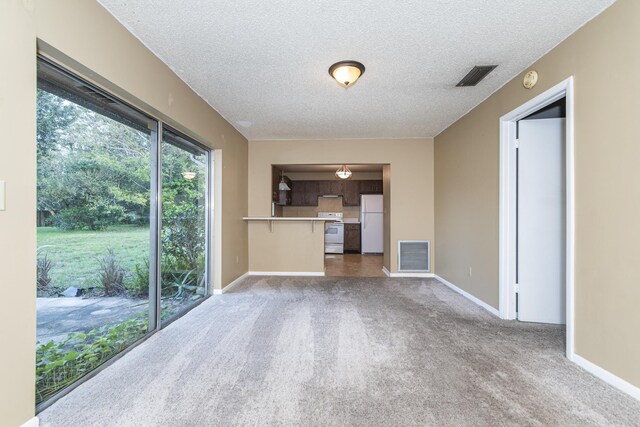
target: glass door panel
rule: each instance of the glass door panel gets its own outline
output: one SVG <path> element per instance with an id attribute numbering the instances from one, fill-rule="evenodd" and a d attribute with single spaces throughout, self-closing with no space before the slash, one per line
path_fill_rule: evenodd
<path id="1" fill-rule="evenodd" d="M 150 279 L 150 240 L 151 150 L 157 143 L 157 122 L 44 61 L 38 62 L 37 117 L 37 308 L 36 402 L 40 403 L 78 380 L 147 334 L 155 325 L 149 323 L 150 313 L 149 295 L 154 293 L 155 285 Z"/>
<path id="2" fill-rule="evenodd" d="M 208 242 L 207 235 L 208 225 L 207 220 L 208 192 L 208 152 L 198 146 L 186 137 L 172 130 L 164 129 L 162 141 L 162 203 L 161 264 L 160 272 L 161 280 L 161 321 L 165 322 L 174 318 L 191 307 L 207 295 L 207 264 Z"/>

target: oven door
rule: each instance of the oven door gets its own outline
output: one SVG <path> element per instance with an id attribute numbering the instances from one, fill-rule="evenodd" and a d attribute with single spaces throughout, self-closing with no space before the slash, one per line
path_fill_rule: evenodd
<path id="1" fill-rule="evenodd" d="M 335 222 L 326 222 L 325 225 L 325 245 L 334 244 L 338 244 L 342 245 L 344 240 L 344 224 Z"/>
<path id="2" fill-rule="evenodd" d="M 343 246 L 342 244 L 325 244 L 325 253 L 328 254 L 342 254 L 344 253 Z"/>

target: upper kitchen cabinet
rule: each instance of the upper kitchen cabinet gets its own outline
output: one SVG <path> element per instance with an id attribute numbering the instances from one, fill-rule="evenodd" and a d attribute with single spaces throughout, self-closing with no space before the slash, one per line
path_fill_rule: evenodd
<path id="1" fill-rule="evenodd" d="M 292 181 L 291 188 L 292 188 L 291 195 L 291 205 L 296 206 L 318 206 L 318 197 L 321 195 L 319 181 Z"/>
<path id="2" fill-rule="evenodd" d="M 304 181 L 304 187 L 305 191 L 304 198 L 304 206 L 318 206 L 318 197 L 321 195 L 319 191 L 319 181 Z"/>
<path id="3" fill-rule="evenodd" d="M 343 182 L 338 180 L 320 180 L 322 181 L 317 181 L 318 185 L 318 194 L 321 196 L 339 196 L 343 195 Z"/>
<path id="4" fill-rule="evenodd" d="M 304 206 L 305 196 L 305 181 L 292 181 L 291 189 L 292 188 L 291 194 L 292 202 L 291 204 L 294 206 Z"/>
<path id="5" fill-rule="evenodd" d="M 321 195 L 331 195 L 333 194 L 331 190 L 331 181 L 318 181 L 318 193 Z"/>
<path id="6" fill-rule="evenodd" d="M 328 181 L 330 182 L 331 192 L 332 195 L 343 195 L 344 191 L 344 182 L 341 180 L 336 180 L 334 181 Z"/>
<path id="7" fill-rule="evenodd" d="M 331 195 L 343 197 L 343 206 L 360 206 L 360 194 L 382 194 L 382 180 L 376 180 L 361 181 L 357 180 L 318 180 L 314 181 L 307 180 L 303 181 L 294 181 L 289 185 L 292 189 L 290 193 L 290 204 L 296 206 L 318 206 L 318 197 Z"/>
<path id="8" fill-rule="evenodd" d="M 360 181 L 351 181 L 347 180 L 342 182 L 343 186 L 343 206 L 359 206 L 360 202 L 360 194 L 359 185 Z"/>
<path id="9" fill-rule="evenodd" d="M 383 194 L 383 184 L 381 180 L 365 180 L 363 181 L 359 181 L 360 185 L 360 194 Z"/>

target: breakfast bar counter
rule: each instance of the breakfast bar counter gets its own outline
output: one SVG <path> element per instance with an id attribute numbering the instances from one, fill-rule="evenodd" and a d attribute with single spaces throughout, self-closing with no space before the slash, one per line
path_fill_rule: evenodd
<path id="1" fill-rule="evenodd" d="M 322 222 L 324 228 L 324 222 L 331 221 L 335 221 L 335 219 L 330 218 L 308 217 L 243 217 L 244 221 L 267 221 L 271 232 L 273 232 L 273 226 L 274 222 L 293 222 L 306 221 L 311 222 L 312 227 L 312 232 L 315 232 L 315 226 L 316 222 Z"/>
<path id="2" fill-rule="evenodd" d="M 249 248 L 249 274 L 324 276 L 324 226 L 326 222 L 334 222 L 336 219 L 312 217 L 287 217 L 250 216 L 241 218 L 248 223 L 249 238 L 252 243 Z"/>

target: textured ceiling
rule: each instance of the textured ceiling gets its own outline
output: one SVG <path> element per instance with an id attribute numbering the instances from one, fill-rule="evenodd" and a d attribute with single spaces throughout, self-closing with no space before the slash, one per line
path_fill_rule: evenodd
<path id="1" fill-rule="evenodd" d="M 159 0 L 99 0 L 107 9 L 204 99 L 250 140 L 271 139 L 405 138 L 435 136 L 613 2 L 609 0 L 409 0 L 405 1 L 371 0 L 348 2 L 333 0 L 300 1 L 296 0 L 195 0 L 191 1 Z M 332 63 L 346 59 L 358 60 L 366 66 L 366 72 L 354 86 L 344 90 L 326 72 Z M 498 68 L 476 87 L 456 88 L 456 83 L 476 64 L 498 64 Z"/>

